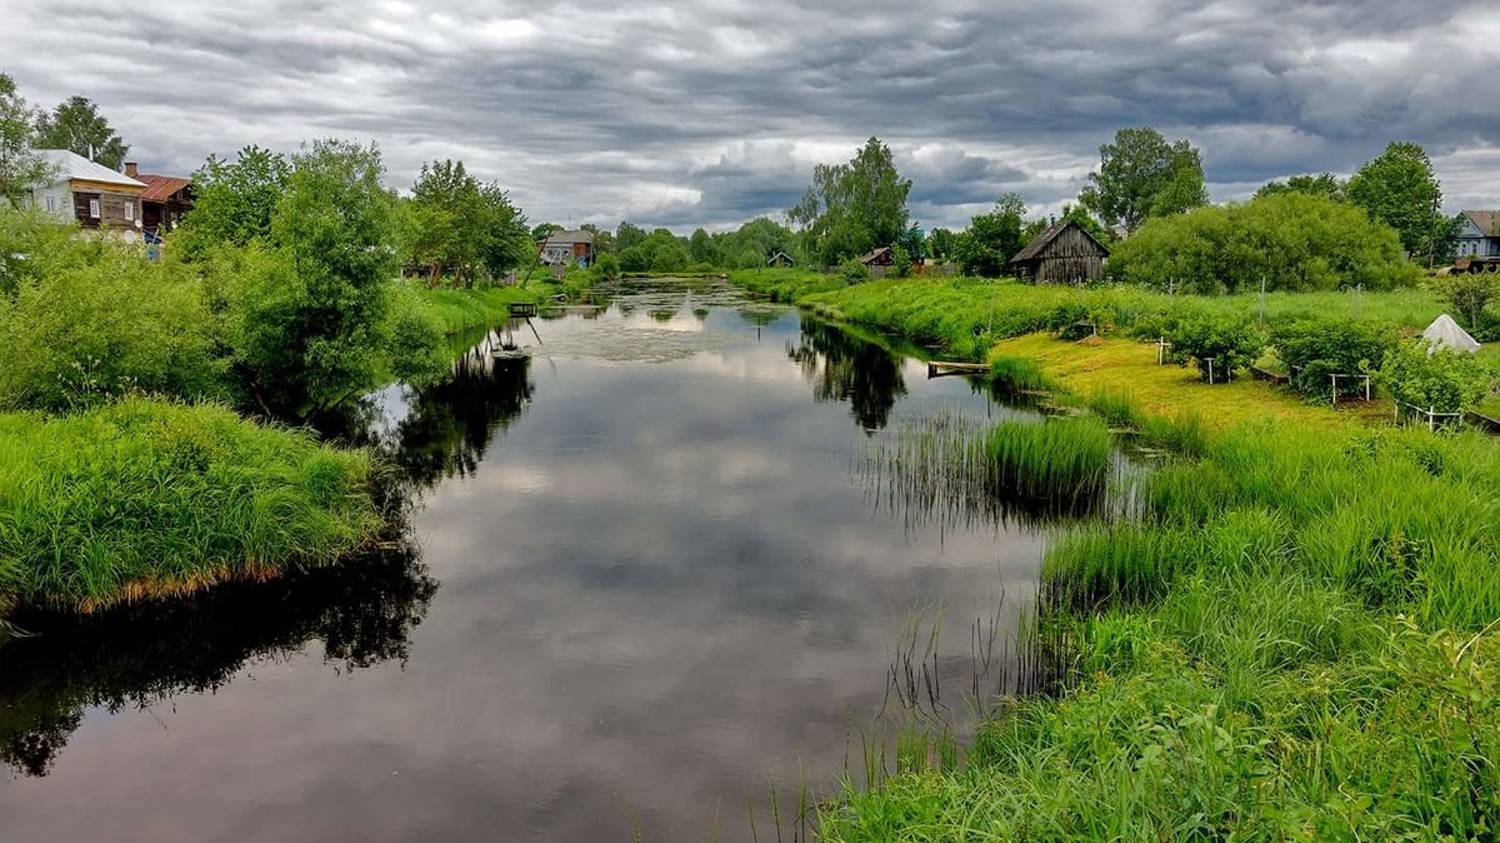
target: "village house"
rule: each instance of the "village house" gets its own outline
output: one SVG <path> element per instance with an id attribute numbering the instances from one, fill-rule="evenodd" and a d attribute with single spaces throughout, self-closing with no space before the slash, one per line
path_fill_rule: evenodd
<path id="1" fill-rule="evenodd" d="M 1073 220 L 1064 220 L 1052 224 L 1010 260 L 1008 266 L 1018 278 L 1035 283 L 1052 284 L 1076 284 L 1100 279 L 1109 250 Z"/>
<path id="2" fill-rule="evenodd" d="M 587 230 L 553 230 L 544 240 L 541 247 L 541 261 L 554 267 L 572 262 L 585 266 L 592 264 L 594 257 L 593 233 Z"/>
<path id="3" fill-rule="evenodd" d="M 788 268 L 795 265 L 794 259 L 784 251 L 777 251 L 768 258 L 767 263 L 767 267 Z"/>
<path id="4" fill-rule="evenodd" d="M 1500 257 L 1500 211 L 1492 210 L 1465 210 L 1460 213 L 1459 228 L 1456 244 L 1456 253 L 1459 258 L 1472 257 Z"/>
<path id="5" fill-rule="evenodd" d="M 193 207 L 193 196 L 191 179 L 186 177 L 139 173 L 136 162 L 125 162 L 125 175 L 141 182 L 147 186 L 140 196 L 142 227 L 148 238 L 156 239 L 175 228 L 182 218 Z"/>
<path id="6" fill-rule="evenodd" d="M 55 174 L 52 182 L 32 188 L 27 204 L 42 209 L 62 221 L 75 221 L 85 229 L 106 231 L 133 239 L 139 236 L 143 227 L 141 197 L 147 184 L 89 160 L 68 150 L 36 150 L 52 167 Z"/>

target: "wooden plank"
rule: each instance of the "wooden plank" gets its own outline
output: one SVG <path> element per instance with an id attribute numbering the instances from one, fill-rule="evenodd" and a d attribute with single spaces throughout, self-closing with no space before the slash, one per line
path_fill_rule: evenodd
<path id="1" fill-rule="evenodd" d="M 927 369 L 929 378 L 937 377 L 947 374 L 989 374 L 991 370 L 990 365 L 977 363 L 939 361 L 929 361 Z"/>

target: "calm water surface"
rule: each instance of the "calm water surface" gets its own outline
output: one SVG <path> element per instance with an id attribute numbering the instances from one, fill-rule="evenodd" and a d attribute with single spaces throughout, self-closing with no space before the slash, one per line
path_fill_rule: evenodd
<path id="1" fill-rule="evenodd" d="M 724 287 L 670 283 L 621 291 L 605 312 L 572 312 L 511 331 L 530 359 L 495 359 L 487 346 L 464 357 L 452 382 L 428 390 L 388 389 L 363 407 L 362 434 L 392 453 L 415 492 L 412 547 L 392 547 L 349 566 L 270 584 L 229 586 L 196 600 L 83 621 L 26 620 L 41 635 L 0 647 L 0 839 L 147 841 L 622 840 L 709 840 L 748 839 L 747 804 L 754 803 L 765 840 L 770 781 L 827 788 L 845 767 L 859 768 L 859 734 L 894 708 L 889 671 L 905 630 L 939 619 L 941 707 L 960 718 L 971 676 L 970 633 L 976 618 L 1009 617 L 1033 590 L 1040 543 L 1034 532 L 984 523 L 938 528 L 875 499 L 855 468 L 868 446 L 905 420 L 936 412 L 1007 415 L 963 378 L 927 379 L 922 364 L 789 310 L 749 303 Z"/>

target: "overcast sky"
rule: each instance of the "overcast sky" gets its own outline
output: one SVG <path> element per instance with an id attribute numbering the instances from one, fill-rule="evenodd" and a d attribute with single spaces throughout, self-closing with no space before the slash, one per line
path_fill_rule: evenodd
<path id="1" fill-rule="evenodd" d="M 1424 142 L 1439 168 L 1447 209 L 1500 206 L 1500 3 L 1390 0 L 1174 2 L 917 2 L 730 0 L 694 3 L 485 3 L 454 0 L 150 0 L 0 0 L 0 64 L 33 103 L 49 106 L 75 92 L 96 100 L 147 171 L 190 172 L 210 153 L 227 154 L 250 142 L 290 151 L 307 138 L 333 135 L 378 141 L 396 186 L 407 187 L 422 160 L 453 157 L 508 188 L 533 221 L 724 228 L 761 213 L 779 216 L 799 195 L 815 162 L 844 160 L 872 133 L 888 141 L 913 185 L 913 213 L 924 225 L 961 225 L 1005 191 L 1018 191 L 1039 214 L 1074 198 L 1101 145 L 1121 126 L 1149 124 L 1199 145 L 1215 200 L 1243 197 L 1269 178 L 1325 170 L 1348 173 L 1394 138 Z"/>

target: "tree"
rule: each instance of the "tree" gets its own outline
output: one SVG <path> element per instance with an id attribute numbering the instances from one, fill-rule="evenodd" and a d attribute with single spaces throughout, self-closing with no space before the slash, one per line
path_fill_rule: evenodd
<path id="1" fill-rule="evenodd" d="M 1445 283 L 1443 289 L 1451 305 L 1467 324 L 1469 331 L 1476 333 L 1481 332 L 1484 313 L 1491 302 L 1500 296 L 1500 282 L 1493 273 L 1462 273 L 1451 276 Z"/>
<path id="2" fill-rule="evenodd" d="M 929 255 L 936 260 L 946 260 L 954 257 L 956 237 L 952 231 L 945 228 L 934 228 L 927 239 Z"/>
<path id="3" fill-rule="evenodd" d="M 802 229 L 809 242 L 809 251 L 828 265 L 864 253 L 875 247 L 895 244 L 908 227 L 909 213 L 906 204 L 912 182 L 899 176 L 890 148 L 872 136 L 847 164 L 815 166 L 811 185 L 797 205 L 787 211 L 788 218 Z"/>
<path id="4" fill-rule="evenodd" d="M 998 199 L 991 212 L 973 217 L 969 229 L 958 236 L 955 251 L 965 274 L 980 277 L 998 277 L 1004 274 L 1007 262 L 1026 244 L 1023 238 L 1024 216 L 1027 210 L 1024 202 L 1017 193 L 1007 193 Z"/>
<path id="5" fill-rule="evenodd" d="M 1344 183 L 1331 173 L 1324 172 L 1316 175 L 1295 175 L 1288 178 L 1285 182 L 1272 180 L 1260 188 L 1255 194 L 1255 198 L 1291 192 L 1323 196 L 1335 200 L 1343 200 L 1345 195 Z"/>
<path id="6" fill-rule="evenodd" d="M 1366 164 L 1349 180 L 1346 190 L 1348 200 L 1366 209 L 1371 217 L 1395 228 L 1407 253 L 1415 257 L 1421 255 L 1434 260 L 1440 250 L 1442 240 L 1449 230 L 1449 222 L 1440 213 L 1441 189 L 1425 150 L 1417 143 L 1393 142 L 1378 156 Z"/>
<path id="7" fill-rule="evenodd" d="M 618 226 L 615 233 L 615 247 L 617 251 L 622 252 L 637 245 L 647 237 L 647 232 L 641 228 L 627 221 L 622 221 Z"/>
<path id="8" fill-rule="evenodd" d="M 240 150 L 232 163 L 212 155 L 193 177 L 195 196 L 194 207 L 184 216 L 176 236 L 176 242 L 188 260 L 201 257 L 214 246 L 221 244 L 244 245 L 270 236 L 273 216 L 284 194 L 291 171 L 291 165 L 283 155 L 252 145 Z"/>
<path id="9" fill-rule="evenodd" d="M 19 207 L 22 199 L 32 187 L 49 182 L 53 167 L 33 149 L 32 144 L 36 114 L 24 98 L 19 95 L 14 82 L 10 76 L 0 73 L 0 197 L 8 201 L 12 207 Z"/>
<path id="10" fill-rule="evenodd" d="M 1239 204 L 1202 207 L 1174 217 L 1150 220 L 1139 231 L 1114 246 L 1105 272 L 1115 280 L 1184 292 L 1209 294 L 1258 290 L 1264 281 L 1269 290 L 1305 291 L 1344 288 L 1386 289 L 1415 283 L 1417 270 L 1402 258 L 1400 241 L 1393 229 L 1374 221 L 1358 207 L 1322 196 L 1285 191 Z"/>
<path id="11" fill-rule="evenodd" d="M 1185 138 L 1170 144 L 1156 129 L 1148 127 L 1119 129 L 1113 143 L 1100 146 L 1101 164 L 1098 170 L 1089 174 L 1088 183 L 1080 195 L 1080 202 L 1109 225 L 1123 225 L 1132 233 L 1149 217 L 1166 216 L 1206 204 L 1207 200 L 1200 154 Z"/>
<path id="12" fill-rule="evenodd" d="M 129 148 L 112 128 L 93 102 L 76 94 L 57 106 L 50 115 L 43 115 L 38 124 L 38 142 L 42 147 L 66 149 L 109 168 L 118 170 L 122 167 Z"/>
<path id="13" fill-rule="evenodd" d="M 239 277 L 227 292 L 234 370 L 247 394 L 266 410 L 299 416 L 335 405 L 378 384 L 388 359 L 390 280 L 395 273 L 393 198 L 380 183 L 384 171 L 378 148 L 335 140 L 321 140 L 297 154 L 272 220 L 270 243 L 255 242 L 239 258 Z"/>
<path id="14" fill-rule="evenodd" d="M 705 264 L 717 266 L 719 262 L 719 249 L 713 238 L 701 227 L 693 232 L 689 239 L 689 249 L 691 260 L 694 264 Z"/>

